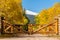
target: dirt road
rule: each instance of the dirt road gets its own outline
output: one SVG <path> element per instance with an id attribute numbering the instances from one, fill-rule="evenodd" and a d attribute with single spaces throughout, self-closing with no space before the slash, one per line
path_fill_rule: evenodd
<path id="1" fill-rule="evenodd" d="M 21 37 L 17 37 L 9 38 L 0 38 L 0 40 L 60 40 L 60 37 L 53 37 L 41 36 L 34 34 L 36 35 L 26 35 Z"/>

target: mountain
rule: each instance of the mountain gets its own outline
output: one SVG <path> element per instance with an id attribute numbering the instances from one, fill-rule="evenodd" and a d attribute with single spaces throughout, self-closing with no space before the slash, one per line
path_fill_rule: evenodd
<path id="1" fill-rule="evenodd" d="M 34 24 L 35 23 L 34 19 L 36 14 L 37 15 L 38 14 L 29 10 L 26 10 L 26 14 L 30 21 L 30 23 Z"/>

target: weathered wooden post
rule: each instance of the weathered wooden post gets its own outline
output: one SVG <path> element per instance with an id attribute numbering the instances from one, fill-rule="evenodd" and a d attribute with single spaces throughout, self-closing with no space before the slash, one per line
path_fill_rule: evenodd
<path id="1" fill-rule="evenodd" d="M 58 27 L 58 35 L 60 35 L 60 15 L 59 15 L 55 18 L 57 19 Z"/>
<path id="2" fill-rule="evenodd" d="M 59 34 L 60 36 L 60 15 L 58 15 L 58 26 Z"/>
<path id="3" fill-rule="evenodd" d="M 32 24 L 29 24 L 28 29 L 28 33 L 31 35 L 33 32 Z"/>
<path id="4" fill-rule="evenodd" d="M 1 34 L 3 34 L 3 23 L 4 17 L 1 17 Z"/>
<path id="5" fill-rule="evenodd" d="M 56 20 L 55 25 L 55 30 L 57 35 L 59 35 L 59 22 L 58 18 L 54 19 Z"/>

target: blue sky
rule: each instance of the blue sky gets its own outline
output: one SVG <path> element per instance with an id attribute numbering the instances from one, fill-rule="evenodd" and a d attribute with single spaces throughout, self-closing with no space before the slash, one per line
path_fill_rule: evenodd
<path id="1" fill-rule="evenodd" d="M 53 6 L 54 3 L 59 2 L 60 2 L 60 0 L 23 0 L 22 3 L 23 8 L 27 9 L 25 10 L 30 10 L 34 12 L 39 12 L 43 9 L 46 9 L 52 6 Z"/>

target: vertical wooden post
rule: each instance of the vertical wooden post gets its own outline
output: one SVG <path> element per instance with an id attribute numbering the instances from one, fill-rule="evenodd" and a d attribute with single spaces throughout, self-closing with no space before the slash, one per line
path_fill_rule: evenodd
<path id="1" fill-rule="evenodd" d="M 11 26 L 11 33 L 13 33 L 13 26 Z"/>
<path id="2" fill-rule="evenodd" d="M 28 31 L 30 35 L 34 32 L 33 31 L 32 25 L 31 23 L 28 27 Z"/>
<path id="3" fill-rule="evenodd" d="M 47 34 L 49 34 L 49 27 L 47 27 Z"/>
<path id="4" fill-rule="evenodd" d="M 58 26 L 58 31 L 60 36 L 60 15 L 58 18 L 58 24 L 59 22 Z"/>
<path id="5" fill-rule="evenodd" d="M 59 23 L 58 19 L 54 19 L 56 20 L 55 27 L 56 34 L 59 35 L 59 30 L 58 27 L 59 29 L 58 23 L 59 25 L 58 21 Z"/>
<path id="6" fill-rule="evenodd" d="M 3 29 L 4 31 L 3 27 L 3 23 L 4 17 L 1 17 L 1 34 L 3 34 Z"/>

